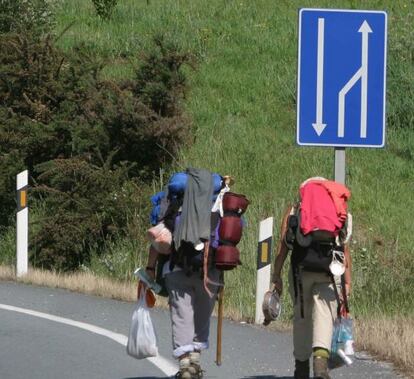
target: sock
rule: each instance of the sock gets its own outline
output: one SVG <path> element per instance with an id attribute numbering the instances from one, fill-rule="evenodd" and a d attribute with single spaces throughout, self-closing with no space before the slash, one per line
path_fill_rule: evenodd
<path id="1" fill-rule="evenodd" d="M 319 357 L 328 359 L 329 357 L 329 350 L 328 350 L 324 348 L 319 347 L 315 347 L 314 349 L 313 347 L 313 356 L 315 357 Z"/>

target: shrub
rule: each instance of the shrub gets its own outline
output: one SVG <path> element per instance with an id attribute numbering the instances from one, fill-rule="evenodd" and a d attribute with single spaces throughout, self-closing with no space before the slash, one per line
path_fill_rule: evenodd
<path id="1" fill-rule="evenodd" d="M 88 264 L 90 249 L 100 249 L 106 239 L 115 238 L 124 232 L 127 224 L 127 218 L 132 212 L 140 198 L 138 191 L 128 191 L 125 184 L 127 177 L 127 167 L 121 167 L 112 170 L 106 165 L 100 167 L 90 164 L 83 156 L 65 159 L 57 159 L 38 165 L 37 169 L 39 185 L 35 187 L 35 192 L 44 196 L 43 204 L 42 227 L 33 239 L 33 247 L 34 253 L 32 260 L 39 266 L 64 270 L 73 270 L 84 264 Z"/>
<path id="2" fill-rule="evenodd" d="M 39 217 L 33 239 L 33 264 L 61 270 L 74 269 L 89 260 L 90 251 L 102 248 L 104 239 L 115 239 L 126 233 L 127 218 L 142 195 L 131 183 L 135 180 L 145 181 L 152 178 L 153 172 L 170 163 L 179 146 L 189 140 L 189 122 L 183 113 L 180 102 L 184 95 L 187 83 L 181 73 L 181 66 L 189 61 L 189 57 L 170 45 L 156 44 L 156 53 L 146 55 L 137 70 L 137 78 L 129 82 L 102 81 L 99 74 L 104 66 L 81 47 L 74 51 L 72 57 L 68 57 L 55 47 L 51 38 L 33 39 L 23 35 L 0 35 L 0 99 L 0 115 L 4 121 L 0 124 L 0 173 L 5 174 L 0 183 L 0 199 L 2 203 L 1 223 L 8 225 L 7 213 L 15 207 L 13 183 L 17 170 L 28 168 L 35 181 L 33 197 L 42 203 L 43 217 Z M 164 89 L 156 94 L 158 100 L 153 102 L 152 92 L 146 89 L 155 87 Z M 149 75 L 151 66 L 163 75 Z M 125 188 L 135 188 L 132 192 L 125 193 Z"/>
<path id="3" fill-rule="evenodd" d="M 114 10 L 118 2 L 118 0 L 92 0 L 93 3 L 97 14 L 101 18 L 105 20 L 109 20 L 112 16 Z"/>
<path id="4" fill-rule="evenodd" d="M 55 24 L 55 4 L 54 0 L 0 0 L 0 33 L 7 33 L 12 32 L 19 33 L 30 32 L 32 37 L 39 37 L 50 32 Z"/>
<path id="5" fill-rule="evenodd" d="M 16 266 L 16 227 L 17 226 L 13 225 L 7 228 L 0 228 L 0 237 L 1 235 L 0 242 L 0 264 L 7 266 Z"/>
<path id="6" fill-rule="evenodd" d="M 188 64 L 194 67 L 195 60 L 192 54 L 180 52 L 177 46 L 170 42 L 164 40 L 163 36 L 156 36 L 154 39 L 155 48 L 143 56 L 144 58 L 136 71 L 136 79 L 134 91 L 143 101 L 147 105 L 160 115 L 166 117 L 173 117 L 181 112 L 181 101 L 185 95 L 185 90 L 187 87 L 187 80 L 181 68 L 183 64 Z"/>
<path id="7" fill-rule="evenodd" d="M 3 148 L 0 147 L 0 205 L 0 227 L 9 225 L 12 221 L 15 215 L 16 203 L 15 201 L 16 197 L 16 175 L 25 169 L 24 162 L 19 153 L 16 151 L 3 152 Z M 1 112 L 0 113 L 0 117 L 2 117 Z M 1 147 L 1 140 L 0 145 Z"/>

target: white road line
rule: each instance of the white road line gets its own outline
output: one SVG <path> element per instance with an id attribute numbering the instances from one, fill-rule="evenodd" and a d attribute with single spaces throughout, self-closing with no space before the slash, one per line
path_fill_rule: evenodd
<path id="1" fill-rule="evenodd" d="M 107 330 L 108 329 L 101 328 L 94 325 L 81 322 L 57 316 L 28 309 L 13 306 L 4 304 L 0 304 L 0 309 L 21 313 L 36 317 L 37 317 L 64 324 L 76 327 L 108 338 L 124 346 L 127 344 L 127 336 Z M 154 365 L 169 377 L 174 375 L 178 370 L 176 366 L 167 359 L 159 355 L 160 356 L 148 358 L 146 359 Z"/>

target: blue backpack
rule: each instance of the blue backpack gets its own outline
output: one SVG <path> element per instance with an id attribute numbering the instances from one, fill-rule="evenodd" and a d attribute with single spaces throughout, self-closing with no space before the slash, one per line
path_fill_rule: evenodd
<path id="1" fill-rule="evenodd" d="M 188 175 L 184 172 L 175 173 L 171 176 L 167 185 L 168 195 L 170 199 L 178 201 L 182 200 L 187 185 L 188 179 Z M 152 225 L 156 225 L 160 221 L 159 217 L 161 209 L 161 204 L 166 195 L 167 191 L 160 191 L 155 194 L 150 198 L 153 206 L 150 215 L 150 221 Z M 214 189 L 213 194 L 212 202 L 216 201 L 216 198 L 222 187 L 222 176 L 216 173 L 212 173 Z"/>

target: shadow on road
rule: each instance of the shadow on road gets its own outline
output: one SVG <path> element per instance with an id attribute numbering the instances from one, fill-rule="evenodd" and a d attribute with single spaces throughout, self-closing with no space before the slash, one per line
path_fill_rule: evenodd
<path id="1" fill-rule="evenodd" d="M 293 377 L 289 376 L 290 377 L 284 376 L 280 376 L 282 377 L 270 375 L 257 375 L 259 376 L 254 376 L 244 377 L 241 379 L 294 379 Z M 122 378 L 125 379 L 157 379 L 166 378 L 164 377 L 158 377 L 153 376 L 149 377 L 147 376 L 143 377 L 142 376 L 138 377 L 134 377 Z"/>
<path id="2" fill-rule="evenodd" d="M 252 376 L 241 378 L 244 379 L 293 379 L 295 378 L 288 376 L 290 377 L 283 376 L 283 377 L 267 375 L 263 375 L 261 376 Z M 139 376 L 141 377 L 134 377 L 122 378 L 125 379 L 157 379 L 166 378 L 164 377 L 157 377 L 153 376 L 149 377 L 147 376 L 143 377 Z"/>

